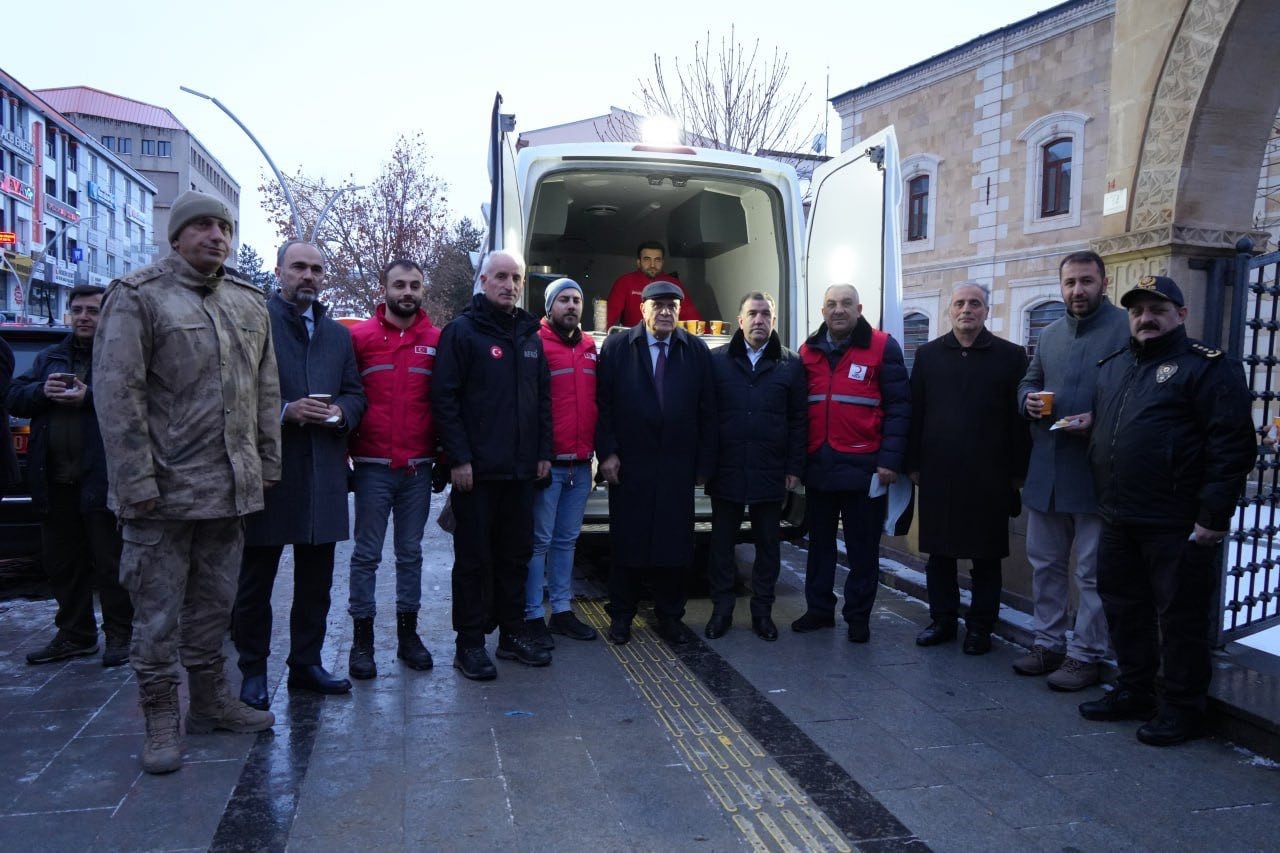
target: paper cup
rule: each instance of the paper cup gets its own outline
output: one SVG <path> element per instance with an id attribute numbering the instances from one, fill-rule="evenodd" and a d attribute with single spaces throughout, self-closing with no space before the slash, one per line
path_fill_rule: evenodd
<path id="1" fill-rule="evenodd" d="M 1042 417 L 1052 416 L 1053 412 L 1054 392 L 1048 391 L 1040 391 L 1037 395 L 1044 405 L 1041 413 Z"/>

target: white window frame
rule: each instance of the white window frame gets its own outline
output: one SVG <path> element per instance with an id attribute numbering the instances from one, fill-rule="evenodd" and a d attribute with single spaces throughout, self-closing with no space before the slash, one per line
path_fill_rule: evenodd
<path id="1" fill-rule="evenodd" d="M 1056 277 L 1038 277 L 1036 278 L 1010 281 L 1007 286 L 1007 315 L 1009 322 L 1008 339 L 1025 348 L 1027 344 L 1026 335 L 1029 311 L 1047 302 L 1054 301 L 1063 302 L 1060 283 Z"/>
<path id="2" fill-rule="evenodd" d="M 934 250 L 934 238 L 937 226 L 935 211 L 939 185 L 938 180 L 939 165 L 943 161 L 937 156 L 925 152 L 904 158 L 901 162 L 902 186 L 902 220 L 901 253 L 905 255 Z M 911 181 L 920 176 L 928 176 L 930 188 L 926 208 L 926 238 L 919 240 L 908 240 L 909 216 L 909 189 Z"/>
<path id="3" fill-rule="evenodd" d="M 1085 145 L 1085 128 L 1091 117 L 1076 112 L 1064 111 L 1044 116 L 1031 123 L 1017 137 L 1024 145 L 1024 157 L 1026 165 L 1023 232 L 1028 234 L 1079 227 L 1081 220 L 1083 172 Z M 1041 217 L 1043 173 L 1043 149 L 1045 145 L 1061 138 L 1071 139 L 1072 147 L 1069 212 L 1055 216 Z"/>

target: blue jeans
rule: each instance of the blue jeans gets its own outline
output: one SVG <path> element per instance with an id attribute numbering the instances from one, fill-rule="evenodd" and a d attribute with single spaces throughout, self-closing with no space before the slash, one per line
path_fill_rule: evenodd
<path id="1" fill-rule="evenodd" d="M 533 553 L 527 573 L 525 619 L 544 618 L 543 587 L 545 577 L 553 614 L 571 610 L 571 585 L 575 546 L 581 527 L 585 506 L 591 487 L 591 470 L 589 462 L 580 462 L 570 466 L 552 466 L 550 485 L 535 492 L 533 520 Z"/>
<path id="2" fill-rule="evenodd" d="M 393 469 L 383 464 L 356 462 L 354 469 L 355 501 L 354 548 L 350 562 L 349 613 L 353 618 L 373 617 L 376 613 L 375 596 L 376 572 L 381 561 L 389 517 L 394 511 L 394 547 L 396 562 L 396 612 L 418 612 L 420 608 L 422 555 L 421 544 L 430 508 L 431 492 L 431 467 Z"/>

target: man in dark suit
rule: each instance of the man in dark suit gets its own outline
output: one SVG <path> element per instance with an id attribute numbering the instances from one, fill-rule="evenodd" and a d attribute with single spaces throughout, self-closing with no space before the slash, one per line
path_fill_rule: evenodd
<path id="1" fill-rule="evenodd" d="M 656 281 L 642 290 L 643 322 L 608 339 L 602 348 L 597 383 L 598 411 L 597 444 L 601 473 L 608 484 L 614 564 L 610 577 L 610 642 L 627 644 L 638 603 L 640 580 L 647 577 L 653 587 L 657 634 L 669 642 L 682 645 L 692 638 L 682 620 L 686 598 L 684 584 L 694 545 L 694 488 L 704 484 L 714 470 L 716 442 L 715 390 L 709 350 L 701 340 L 676 327 L 684 292 L 673 282 Z"/>
<path id="2" fill-rule="evenodd" d="M 357 426 L 367 406 L 348 329 L 326 315 L 326 307 L 317 300 L 325 282 L 324 256 L 317 246 L 292 239 L 279 249 L 276 273 L 282 287 L 267 302 L 281 387 L 282 481 L 264 494 L 265 509 L 246 518 L 245 544 L 233 620 L 233 636 L 243 677 L 240 701 L 264 711 L 268 705 L 267 661 L 271 635 L 271 594 L 284 545 L 292 545 L 294 564 L 294 591 L 290 620 L 289 687 L 328 694 L 348 693 L 352 686 L 347 679 L 334 677 L 321 665 L 336 542 L 348 538 L 346 442 L 349 432 Z"/>
<path id="3" fill-rule="evenodd" d="M 8 415 L 4 408 L 0 405 L 0 493 L 17 484 L 20 474 L 9 426 Z M 0 340 L 0 402 L 4 399 L 8 392 L 9 385 L 13 377 L 15 359 L 12 351 L 7 342 Z"/>

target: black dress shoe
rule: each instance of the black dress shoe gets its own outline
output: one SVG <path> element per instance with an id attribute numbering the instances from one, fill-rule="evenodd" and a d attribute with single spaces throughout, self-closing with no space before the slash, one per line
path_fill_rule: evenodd
<path id="1" fill-rule="evenodd" d="M 723 612 L 713 612 L 705 628 L 704 635 L 709 639 L 717 639 L 723 636 L 728 631 L 732 624 L 732 611 L 727 613 Z"/>
<path id="2" fill-rule="evenodd" d="M 669 644 L 674 645 L 685 645 L 692 641 L 693 633 L 681 620 L 672 620 L 656 619 L 653 627 L 654 633 Z"/>
<path id="3" fill-rule="evenodd" d="M 1157 708 L 1154 698 L 1148 695 L 1140 695 L 1124 689 L 1116 689 L 1105 694 L 1102 698 L 1082 703 L 1078 706 L 1079 714 L 1087 720 L 1108 722 L 1130 720 L 1148 721 L 1156 716 Z"/>
<path id="4" fill-rule="evenodd" d="M 848 624 L 847 633 L 848 642 L 861 644 L 869 642 L 870 636 L 869 623 L 865 621 L 856 621 Z"/>
<path id="5" fill-rule="evenodd" d="M 494 680 L 497 676 L 496 668 L 483 647 L 476 647 L 457 648 L 453 665 L 467 678 L 473 680 Z"/>
<path id="6" fill-rule="evenodd" d="M 776 641 L 778 638 L 778 629 L 769 615 L 757 617 L 753 617 L 752 622 L 752 628 L 755 634 L 766 641 Z"/>
<path id="7" fill-rule="evenodd" d="M 957 623 L 955 619 L 945 618 L 933 619 L 930 624 L 918 634 L 915 641 L 918 646 L 930 646 L 937 645 L 954 640 L 957 635 Z"/>
<path id="8" fill-rule="evenodd" d="M 320 665 L 312 665 L 300 667 L 291 667 L 287 684 L 290 689 L 301 689 L 328 695 L 336 695 L 345 694 L 351 692 L 352 684 L 348 679 L 335 677 Z"/>
<path id="9" fill-rule="evenodd" d="M 630 621 L 624 622 L 615 618 L 611 622 L 606 635 L 607 639 L 611 644 L 618 645 L 626 645 L 631 640 L 631 625 Z"/>
<path id="10" fill-rule="evenodd" d="M 801 633 L 805 633 L 824 628 L 833 628 L 835 624 L 834 616 L 822 616 L 809 611 L 791 623 L 791 628 L 794 632 Z"/>
<path id="11" fill-rule="evenodd" d="M 972 629 L 967 629 L 963 645 L 963 652 L 968 655 L 984 655 L 991 651 L 992 647 L 991 634 L 987 631 Z"/>
<path id="12" fill-rule="evenodd" d="M 244 676 L 240 691 L 240 699 L 244 704 L 261 711 L 266 711 L 269 707 L 269 703 L 266 673 L 257 674 Z"/>
<path id="13" fill-rule="evenodd" d="M 1144 744 L 1155 746 L 1171 746 L 1201 736 L 1200 714 L 1189 712 L 1164 711 L 1155 719 L 1139 727 L 1136 733 L 1137 739 Z"/>

